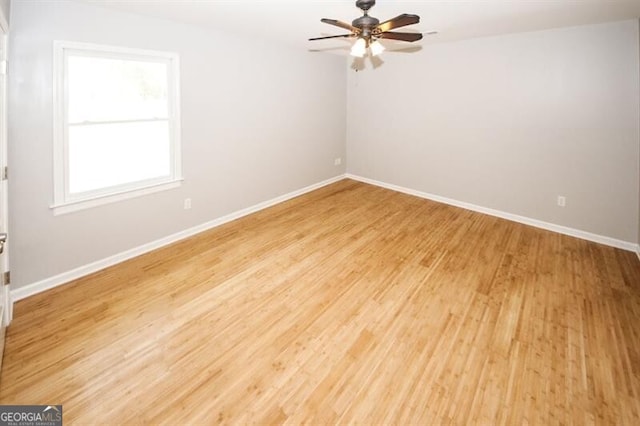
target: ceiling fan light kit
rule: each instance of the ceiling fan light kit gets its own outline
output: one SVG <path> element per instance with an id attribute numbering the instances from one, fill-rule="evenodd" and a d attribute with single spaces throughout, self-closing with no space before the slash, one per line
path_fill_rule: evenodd
<path id="1" fill-rule="evenodd" d="M 333 19 L 323 18 L 321 22 L 336 26 L 350 31 L 350 34 L 344 34 L 331 36 L 312 38 L 308 40 L 312 41 L 335 38 L 357 38 L 351 50 L 351 55 L 362 58 L 366 53 L 368 48 L 372 56 L 376 56 L 383 52 L 386 48 L 378 41 L 381 39 L 389 39 L 409 42 L 413 42 L 422 39 L 422 33 L 393 32 L 389 30 L 418 23 L 420 19 L 419 15 L 403 14 L 381 23 L 377 18 L 373 17 L 368 14 L 369 9 L 375 5 L 375 0 L 356 0 L 356 7 L 360 8 L 363 12 L 363 16 L 357 18 L 350 24 Z"/>

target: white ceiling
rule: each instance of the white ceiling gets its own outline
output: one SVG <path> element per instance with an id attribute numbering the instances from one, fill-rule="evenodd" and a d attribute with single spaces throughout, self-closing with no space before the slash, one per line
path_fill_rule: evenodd
<path id="1" fill-rule="evenodd" d="M 640 0 L 451 0 L 447 1 L 421 0 L 405 1 L 379 0 L 369 13 L 382 21 L 403 13 L 419 14 L 421 22 L 405 29 L 423 32 L 438 30 L 438 35 L 429 36 L 413 45 L 494 35 L 640 18 Z M 142 14 L 254 37 L 286 43 L 310 50 L 318 50 L 342 54 L 348 52 L 348 40 L 342 39 L 308 42 L 307 38 L 346 33 L 339 28 L 320 23 L 320 18 L 331 18 L 349 22 L 363 14 L 355 6 L 355 0 L 107 0 L 76 0 L 134 13 Z M 406 43 L 384 41 L 393 50 L 396 45 L 406 47 Z"/>

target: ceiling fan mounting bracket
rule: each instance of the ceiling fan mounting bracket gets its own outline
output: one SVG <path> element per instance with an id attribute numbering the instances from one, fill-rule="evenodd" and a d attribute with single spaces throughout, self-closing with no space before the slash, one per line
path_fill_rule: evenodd
<path id="1" fill-rule="evenodd" d="M 375 5 L 376 1 L 374 0 L 357 0 L 356 3 L 356 7 L 357 7 L 362 10 L 366 14 L 369 9 Z"/>

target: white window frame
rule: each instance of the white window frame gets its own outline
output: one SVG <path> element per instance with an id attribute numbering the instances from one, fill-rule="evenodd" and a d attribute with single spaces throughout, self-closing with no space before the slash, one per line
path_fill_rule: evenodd
<path id="1" fill-rule="evenodd" d="M 53 90 L 53 125 L 54 135 L 53 140 L 54 202 L 51 206 L 54 215 L 58 215 L 178 187 L 182 181 L 180 126 L 179 56 L 175 53 L 64 41 L 54 41 L 53 64 L 54 81 Z M 68 142 L 68 90 L 66 70 L 67 56 L 70 53 L 74 55 L 135 60 L 166 63 L 168 71 L 168 88 L 170 143 L 171 168 L 170 176 L 125 184 L 71 195 L 69 191 Z"/>

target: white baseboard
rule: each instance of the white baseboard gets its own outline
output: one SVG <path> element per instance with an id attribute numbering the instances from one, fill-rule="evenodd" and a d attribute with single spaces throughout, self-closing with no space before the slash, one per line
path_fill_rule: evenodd
<path id="1" fill-rule="evenodd" d="M 344 179 L 347 175 L 340 175 L 335 177 L 280 196 L 252 206 L 185 230 L 97 261 L 91 263 L 40 281 L 10 291 L 9 307 L 14 302 L 42 292 L 130 259 L 218 226 L 259 211 L 336 182 Z"/>
<path id="2" fill-rule="evenodd" d="M 539 228 L 582 239 L 638 253 L 640 259 L 640 246 L 634 243 L 592 233 L 546 222 L 531 218 L 488 208 L 436 195 L 415 190 L 367 178 L 347 173 L 347 178 L 415 196 L 485 214 L 532 226 Z"/>
<path id="3" fill-rule="evenodd" d="M 545 222 L 530 218 L 483 207 L 460 201 L 350 174 L 343 174 L 235 212 L 202 224 L 168 236 L 114 255 L 109 257 L 13 290 L 9 291 L 8 316 L 12 318 L 12 303 L 66 283 L 143 254 L 237 219 L 259 211 L 341 180 L 347 178 L 415 196 L 497 217 L 583 239 L 630 251 L 636 251 L 640 260 L 640 245 L 608 237 Z"/>

